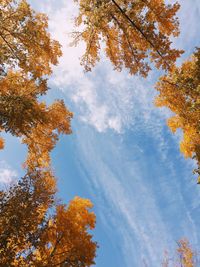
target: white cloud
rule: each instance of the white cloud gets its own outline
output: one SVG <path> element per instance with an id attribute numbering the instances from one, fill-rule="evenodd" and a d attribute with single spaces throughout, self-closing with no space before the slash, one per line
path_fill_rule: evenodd
<path id="1" fill-rule="evenodd" d="M 70 41 L 67 33 L 72 31 L 71 17 L 75 11 L 72 1 L 64 1 L 61 8 L 57 9 L 51 6 L 49 10 L 51 30 L 56 38 L 62 43 L 64 53 L 59 66 L 55 68 L 55 73 L 51 83 L 62 89 L 75 105 L 75 112 L 84 123 L 91 125 L 99 132 L 105 132 L 110 129 L 118 133 L 122 133 L 124 129 L 131 128 L 137 133 L 145 133 L 157 142 L 157 151 L 159 155 L 160 165 L 154 160 L 153 166 L 149 163 L 150 155 L 145 155 L 139 148 L 131 152 L 138 156 L 140 151 L 144 155 L 141 159 L 131 160 L 128 166 L 127 157 L 123 155 L 124 150 L 119 148 L 120 144 L 109 141 L 98 144 L 94 135 L 79 131 L 77 143 L 79 157 L 82 157 L 83 163 L 89 173 L 89 182 L 95 186 L 95 193 L 100 192 L 104 195 L 108 208 L 112 210 L 113 214 L 112 225 L 115 225 L 116 232 L 120 232 L 123 244 L 121 247 L 127 260 L 127 266 L 141 266 L 138 262 L 133 265 L 135 259 L 142 258 L 144 253 L 154 267 L 165 247 L 174 243 L 174 231 L 189 234 L 191 239 L 197 240 L 197 229 L 193 218 L 187 205 L 190 199 L 185 199 L 182 190 L 188 190 L 186 186 L 181 184 L 185 182 L 176 169 L 176 163 L 179 159 L 170 158 L 169 149 L 169 143 L 176 146 L 180 136 L 174 135 L 174 139 L 167 142 L 163 132 L 165 120 L 171 113 L 165 109 L 154 108 L 153 101 L 155 94 L 152 85 L 155 78 L 150 76 L 147 80 L 136 77 L 130 77 L 125 71 L 120 73 L 113 71 L 111 65 L 104 62 L 96 67 L 92 73 L 84 74 L 79 59 L 84 50 L 84 44 L 79 45 L 76 49 L 67 45 Z M 190 47 L 197 32 L 195 28 L 198 23 L 195 7 L 190 2 L 182 0 L 181 21 L 186 23 L 181 25 L 183 34 L 177 44 L 181 46 Z M 190 202 L 198 202 L 198 193 L 194 190 L 192 191 Z M 154 191 L 158 187 L 162 194 L 162 198 L 157 199 L 158 192 Z M 158 201 L 167 203 L 161 211 Z M 167 171 L 163 178 L 161 169 L 164 165 Z M 145 171 L 151 176 L 144 183 Z M 107 154 L 114 163 L 109 166 L 108 158 L 105 158 Z M 178 218 L 167 218 L 171 214 Z M 187 19 L 189 9 L 191 20 Z M 188 188 L 192 185 L 187 180 Z M 182 215 L 177 216 L 180 210 Z M 185 171 L 187 170 L 187 164 L 185 164 Z M 164 219 L 165 209 L 167 214 Z M 104 216 L 109 214 L 105 211 Z M 165 219 L 169 220 L 168 225 Z M 200 2 L 196 1 L 196 5 Z"/>
<path id="2" fill-rule="evenodd" d="M 18 176 L 17 172 L 10 167 L 5 161 L 1 161 L 0 164 L 0 184 L 5 184 L 3 185 L 10 184 L 15 180 L 16 180 Z"/>
<path id="3" fill-rule="evenodd" d="M 184 183 L 184 177 L 179 178 L 179 172 L 176 168 L 176 164 L 180 164 L 180 161 L 174 162 L 174 155 L 170 155 L 166 150 L 159 152 L 160 147 L 155 144 L 151 152 L 159 155 L 159 159 L 151 161 L 154 156 L 141 152 L 139 147 L 127 147 L 119 141 L 119 137 L 111 138 L 106 133 L 102 139 L 96 136 L 90 128 L 84 127 L 79 129 L 75 142 L 78 150 L 79 159 L 87 171 L 86 176 L 88 180 L 88 184 L 96 198 L 100 198 L 97 203 L 97 210 L 101 215 L 102 220 L 110 226 L 109 231 L 118 236 L 122 252 L 126 261 L 126 266 L 142 266 L 142 261 L 146 259 L 150 266 L 160 266 L 161 258 L 165 249 L 171 249 L 175 244 L 175 240 L 182 236 L 188 236 L 194 243 L 198 241 L 197 228 L 193 216 L 191 216 L 191 209 L 187 207 L 193 202 L 190 198 L 186 200 L 183 192 L 188 186 L 192 195 L 194 202 L 198 201 L 198 193 L 191 186 L 189 182 Z M 166 146 L 172 143 L 167 138 L 163 137 Z M 187 174 L 187 166 L 183 171 Z M 103 201 L 104 207 L 100 207 Z M 161 157 L 163 153 L 166 157 Z M 176 216 L 176 219 L 171 217 Z"/>
<path id="4" fill-rule="evenodd" d="M 98 132 L 104 132 L 111 129 L 120 134 L 125 129 L 134 125 L 140 112 L 144 120 L 143 123 L 147 123 L 148 129 L 154 131 L 155 126 L 165 119 L 170 113 L 164 109 L 155 109 L 152 103 L 155 95 L 153 88 L 153 82 L 157 79 L 150 77 L 145 81 L 138 77 L 130 77 L 125 71 L 121 73 L 112 70 L 112 66 L 102 57 L 102 63 L 98 64 L 98 67 L 94 69 L 92 73 L 83 74 L 83 68 L 80 64 L 80 57 L 83 55 L 85 46 L 82 42 L 76 47 L 70 47 L 69 45 L 72 40 L 69 35 L 74 29 L 74 24 L 73 19 L 77 12 L 77 7 L 72 0 L 64 1 L 66 0 L 59 1 L 59 6 L 57 1 L 52 0 L 50 1 L 46 0 L 40 5 L 40 9 L 49 15 L 50 30 L 54 38 L 60 41 L 63 50 L 63 54 L 58 66 L 54 68 L 54 75 L 51 81 L 52 86 L 56 86 L 65 92 L 67 96 L 75 103 L 76 115 L 80 120 L 94 127 Z M 175 41 L 176 46 L 183 48 L 191 48 L 191 44 L 195 42 L 195 37 L 197 34 L 197 21 L 195 14 L 199 12 L 199 1 L 195 1 L 195 4 L 191 6 L 189 2 L 181 0 L 181 8 L 179 13 L 181 24 L 181 37 Z M 190 7 L 191 20 L 186 19 L 187 11 Z"/>
<path id="5" fill-rule="evenodd" d="M 90 73 L 84 73 L 83 68 L 80 64 L 80 58 L 84 51 L 84 44 L 80 43 L 77 47 L 70 47 L 69 43 L 73 40 L 69 37 L 69 33 L 73 31 L 73 17 L 76 13 L 77 9 L 72 0 L 62 2 L 59 7 L 49 4 L 47 11 L 45 2 L 43 10 L 48 13 L 50 21 L 50 30 L 54 38 L 61 42 L 63 50 L 63 57 L 61 58 L 58 66 L 54 68 L 54 74 L 51 80 L 51 87 L 55 86 L 64 91 L 67 96 L 74 102 L 76 110 L 76 115 L 84 122 L 95 127 L 97 131 L 102 132 L 111 129 L 120 134 L 126 128 L 131 126 L 136 118 L 138 112 L 142 108 L 145 115 L 145 120 L 149 120 L 153 109 L 152 100 L 155 93 L 152 89 L 152 82 L 150 78 L 146 81 L 138 77 L 130 77 L 126 71 L 120 73 L 113 71 L 113 67 L 102 57 L 102 63 L 98 64 L 96 68 Z"/>

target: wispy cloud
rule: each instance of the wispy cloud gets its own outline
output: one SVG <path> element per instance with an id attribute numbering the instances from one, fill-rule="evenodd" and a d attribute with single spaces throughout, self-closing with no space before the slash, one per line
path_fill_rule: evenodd
<path id="1" fill-rule="evenodd" d="M 175 240 L 183 236 L 189 236 L 194 243 L 198 241 L 196 222 L 199 216 L 191 216 L 190 206 L 195 198 L 197 202 L 198 196 L 194 197 L 196 190 L 189 185 L 182 183 L 181 179 L 189 173 L 182 163 L 183 172 L 176 171 L 176 164 L 181 164 L 180 161 L 173 162 L 174 155 L 168 156 L 168 159 L 163 160 L 156 144 L 152 145 L 148 154 L 141 152 L 137 146 L 131 148 L 126 146 L 123 141 L 120 143 L 118 138 L 112 138 L 107 134 L 101 137 L 96 135 L 90 128 L 80 127 L 76 139 L 76 143 L 78 154 L 83 166 L 87 171 L 88 184 L 96 198 L 100 198 L 96 205 L 98 205 L 97 210 L 108 224 L 113 226 L 110 230 L 113 234 L 118 235 L 121 243 L 121 248 L 126 262 L 126 266 L 142 266 L 142 261 L 146 259 L 150 266 L 159 266 L 163 253 L 166 248 L 172 248 L 175 244 Z M 193 193 L 193 197 L 186 200 L 183 192 L 188 186 Z M 164 137 L 165 142 L 172 145 L 171 141 Z M 106 203 L 106 207 L 101 208 L 101 202 Z M 145 149 L 144 145 L 140 146 Z"/>
<path id="2" fill-rule="evenodd" d="M 152 103 L 155 93 L 152 88 L 155 80 L 150 76 L 146 81 L 138 77 L 131 77 L 125 70 L 121 73 L 117 73 L 109 63 L 102 56 L 102 63 L 98 64 L 92 73 L 84 73 L 83 68 L 80 64 L 80 58 L 84 51 L 84 44 L 80 43 L 77 47 L 70 47 L 69 44 L 72 40 L 68 34 L 73 31 L 74 27 L 72 19 L 76 12 L 76 7 L 71 0 L 68 2 L 63 2 L 58 9 L 52 4 L 48 10 L 50 21 L 50 30 L 54 37 L 59 40 L 62 45 L 63 51 L 63 56 L 60 61 L 59 66 L 54 69 L 54 75 L 51 81 L 51 85 L 61 89 L 74 103 L 76 107 L 76 113 L 83 122 L 93 126 L 97 131 L 102 132 L 111 129 L 118 133 L 120 133 L 131 125 L 138 114 L 137 109 L 141 111 L 138 106 L 142 105 L 145 120 L 151 119 L 151 113 L 154 109 Z M 160 113 L 167 113 L 165 111 Z"/>
<path id="3" fill-rule="evenodd" d="M 197 243 L 200 239 L 197 229 L 198 225 L 198 217 L 195 212 L 199 207 L 198 202 L 199 192 L 188 178 L 191 172 L 191 166 L 183 160 L 178 151 L 178 142 L 181 135 L 170 135 L 165 126 L 165 119 L 171 115 L 167 109 L 155 109 L 153 102 L 156 93 L 152 86 L 158 77 L 155 73 L 151 73 L 148 79 L 144 80 L 138 77 L 130 77 L 125 71 L 120 73 L 114 72 L 111 65 L 104 59 L 103 63 L 97 66 L 92 73 L 84 74 L 78 60 L 84 50 L 84 45 L 80 44 L 77 48 L 68 47 L 70 40 L 68 34 L 73 28 L 71 18 L 76 10 L 71 0 L 61 2 L 58 9 L 56 1 L 44 4 L 44 11 L 47 5 L 50 19 L 51 32 L 63 45 L 63 55 L 51 81 L 51 85 L 60 88 L 73 103 L 76 114 L 83 123 L 76 122 L 76 129 L 78 133 L 75 139 L 78 157 L 82 165 L 86 170 L 89 187 L 97 199 L 98 211 L 107 223 L 111 225 L 110 230 L 115 235 L 119 235 L 120 248 L 126 260 L 125 267 L 142 266 L 142 262 L 147 259 L 150 266 L 160 266 L 159 262 L 165 248 L 173 246 L 175 240 L 183 235 L 188 236 Z M 182 33 L 177 45 L 190 51 L 193 45 L 197 43 L 197 27 L 199 18 L 196 14 L 199 10 L 199 1 L 194 1 L 191 7 L 191 2 L 181 0 L 182 6 L 180 13 Z M 103 200 L 108 206 L 101 207 Z M 187 19 L 189 9 L 191 20 Z"/>
<path id="4" fill-rule="evenodd" d="M 17 172 L 10 167 L 5 161 L 1 161 L 0 164 L 0 184 L 2 185 L 6 185 L 10 184 L 18 178 L 18 176 Z"/>
<path id="5" fill-rule="evenodd" d="M 68 97 L 70 97 L 76 106 L 76 115 L 85 123 L 91 125 L 101 132 L 111 129 L 119 133 L 123 132 L 124 128 L 129 127 L 134 124 L 135 119 L 137 119 L 138 111 L 143 113 L 144 124 L 148 121 L 149 130 L 154 131 L 154 125 L 149 123 L 150 119 L 154 123 L 159 123 L 159 119 L 169 117 L 170 112 L 165 109 L 163 109 L 156 113 L 152 103 L 155 95 L 153 85 L 159 76 L 152 73 L 146 81 L 138 77 L 130 77 L 127 72 L 118 73 L 112 70 L 112 66 L 105 60 L 97 66 L 92 73 L 87 74 L 83 73 L 83 69 L 80 65 L 80 58 L 84 52 L 85 45 L 81 42 L 76 48 L 69 45 L 72 40 L 69 34 L 74 30 L 74 23 L 73 19 L 77 12 L 77 7 L 72 0 L 66 1 L 63 0 L 59 2 L 59 6 L 55 0 L 48 1 L 46 0 L 40 5 L 40 9 L 48 14 L 50 21 L 50 29 L 51 33 L 55 39 L 59 40 L 62 45 L 63 57 L 60 59 L 59 66 L 54 68 L 54 75 L 51 81 L 51 85 L 59 88 L 65 92 Z M 182 49 L 186 49 L 187 53 L 183 58 L 193 51 L 193 46 L 196 46 L 198 42 L 198 31 L 197 27 L 200 7 L 199 0 L 195 1 L 193 5 L 185 0 L 180 0 L 181 8 L 179 13 L 180 21 L 181 34 L 179 38 L 174 40 L 176 46 Z M 188 14 L 187 10 L 190 10 L 191 20 L 187 19 Z"/>

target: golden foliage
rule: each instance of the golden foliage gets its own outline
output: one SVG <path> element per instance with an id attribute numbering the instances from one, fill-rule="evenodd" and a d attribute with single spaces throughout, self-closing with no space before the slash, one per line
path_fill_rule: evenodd
<path id="1" fill-rule="evenodd" d="M 50 184 L 56 180 L 46 172 L 46 178 L 44 172 L 37 171 L 26 176 L 20 180 L 18 184 L 10 188 L 8 192 L 0 192 L 0 199 L 0 266 L 25 266 L 44 267 L 63 266 L 86 267 L 92 266 L 97 245 L 92 240 L 92 235 L 88 233 L 88 229 L 93 229 L 95 225 L 95 217 L 94 213 L 89 211 L 92 207 L 90 200 L 82 199 L 77 197 L 72 200 L 67 207 L 63 205 L 57 205 L 54 213 L 48 209 L 55 207 L 54 196 L 55 191 L 51 191 L 52 186 Z"/>
<path id="2" fill-rule="evenodd" d="M 37 86 L 33 79 L 28 79 L 26 74 L 22 72 L 13 71 L 9 71 L 6 76 L 1 78 L 0 81 L 0 128 L 5 131 L 10 133 L 16 136 L 28 135 L 30 133 L 32 128 L 36 126 L 38 122 L 45 123 L 45 108 L 44 104 L 38 102 L 37 96 L 43 89 L 42 85 Z"/>
<path id="3" fill-rule="evenodd" d="M 43 103 L 42 104 L 43 106 L 45 123 L 39 123 L 32 129 L 31 133 L 27 135 L 23 138 L 23 142 L 28 146 L 28 155 L 26 164 L 30 171 L 36 168 L 48 168 L 50 165 L 50 154 L 51 150 L 55 147 L 55 145 L 59 138 L 59 134 L 71 134 L 70 121 L 73 114 L 67 110 L 62 100 L 58 100 L 48 107 Z M 41 118 L 42 120 L 42 115 Z"/>
<path id="4" fill-rule="evenodd" d="M 37 261 L 38 266 L 61 266 L 65 264 L 68 266 L 89 266 L 95 263 L 93 260 L 95 256 L 96 246 L 97 246 L 95 242 L 92 242 L 92 235 L 86 232 L 89 229 L 93 229 L 95 225 L 95 217 L 94 213 L 87 211 L 92 208 L 92 203 L 88 200 L 75 197 L 69 204 L 69 206 L 60 205 L 56 207 L 56 213 L 49 221 L 48 227 L 46 231 L 42 237 L 41 246 L 38 246 L 36 251 L 37 255 L 40 255 Z"/>
<path id="5" fill-rule="evenodd" d="M 179 241 L 178 244 L 177 252 L 180 258 L 180 262 L 183 267 L 194 267 L 194 253 L 188 241 L 189 240 L 183 239 Z"/>
<path id="6" fill-rule="evenodd" d="M 57 41 L 51 39 L 47 29 L 48 29 L 48 21 L 46 15 L 33 11 L 28 3 L 24 0 L 18 1 L 20 0 L 1 0 L 0 3 L 0 53 L 0 71 L 6 73 L 7 69 L 16 67 L 23 69 L 23 71 L 35 78 L 42 78 L 42 76 L 51 74 L 51 64 L 55 65 L 58 61 L 58 58 L 61 54 L 60 45 Z"/>
<path id="7" fill-rule="evenodd" d="M 62 100 L 55 101 L 52 105 L 48 106 L 43 102 L 39 102 L 37 98 L 38 94 L 40 95 L 43 90 L 43 84 L 37 85 L 33 79 L 28 79 L 26 73 L 9 71 L 6 76 L 0 79 L 0 127 L 1 129 L 14 135 L 22 137 L 24 142 L 28 147 L 27 167 L 31 170 L 37 167 L 45 167 L 46 168 L 50 166 L 50 152 L 54 147 L 58 139 L 59 134 L 67 134 L 71 133 L 70 124 L 72 113 L 67 110 Z"/>
<path id="8" fill-rule="evenodd" d="M 199 262 L 199 256 L 197 252 L 195 251 L 194 250 L 188 240 L 184 238 L 184 239 L 179 240 L 177 243 L 176 256 L 174 257 L 170 257 L 170 259 L 168 255 L 166 255 L 162 265 L 163 267 L 167 267 L 171 266 L 176 267 L 197 267 Z"/>
<path id="9" fill-rule="evenodd" d="M 4 147 L 4 139 L 0 137 L 0 149 L 3 149 Z"/>
<path id="10" fill-rule="evenodd" d="M 181 128 L 183 132 L 183 140 L 181 141 L 180 148 L 181 152 L 187 157 L 192 157 L 196 159 L 198 164 L 198 170 L 195 171 L 200 174 L 200 49 L 197 49 L 193 56 L 188 61 L 184 62 L 180 68 L 174 67 L 172 71 L 166 76 L 161 77 L 159 82 L 157 83 L 156 88 L 159 92 L 159 95 L 156 100 L 156 105 L 168 107 L 175 115 L 168 120 L 168 125 L 174 133 L 177 128 Z"/>
<path id="11" fill-rule="evenodd" d="M 65 106 L 63 101 L 55 101 L 52 105 L 48 106 L 43 102 L 38 102 L 38 97 L 47 92 L 47 78 L 51 71 L 51 64 L 57 64 L 59 55 L 61 57 L 61 52 L 59 43 L 51 38 L 48 32 L 48 22 L 47 18 L 44 14 L 36 13 L 25 0 L 19 1 L 14 1 L 9 0 L 0 2 L 0 24 L 1 28 L 0 33 L 0 129 L 11 134 L 22 138 L 24 143 L 28 145 L 28 155 L 26 165 L 30 171 L 36 168 L 50 168 L 50 152 L 54 147 L 58 138 L 59 134 L 67 134 L 71 133 L 70 122 L 72 115 Z M 1 149 L 4 143 L 1 140 Z"/>
<path id="12" fill-rule="evenodd" d="M 87 232 L 95 227 L 95 214 L 89 211 L 92 207 L 91 201 L 80 198 L 76 198 L 70 202 L 69 206 L 61 205 L 56 205 L 54 198 L 56 190 L 56 181 L 51 169 L 51 163 L 50 152 L 55 146 L 60 134 L 71 134 L 70 122 L 73 114 L 65 106 L 64 101 L 60 100 L 55 101 L 49 106 L 37 99 L 48 91 L 47 79 L 51 72 L 51 64 L 56 64 L 61 52 L 59 43 L 51 39 L 47 29 L 48 25 L 47 16 L 34 12 L 25 0 L 0 0 L 0 127 L 0 131 L 4 131 L 21 138 L 23 143 L 29 148 L 26 163 L 27 175 L 20 180 L 18 184 L 11 187 L 8 191 L 0 192 L 0 266 L 8 267 L 13 266 L 24 267 L 28 266 L 41 267 L 61 266 L 88 267 L 93 264 L 97 245 L 92 240 L 92 235 Z M 0 150 L 4 145 L 4 141 L 0 137 Z"/>
<path id="13" fill-rule="evenodd" d="M 74 44 L 82 40 L 86 43 L 86 51 L 82 58 L 81 62 L 84 66 L 86 71 L 90 70 L 100 58 L 99 57 L 100 49 L 103 43 L 105 44 L 105 51 L 107 56 L 113 64 L 116 70 L 120 70 L 124 66 L 133 74 L 139 73 L 143 76 L 147 75 L 150 68 L 149 59 L 154 62 L 157 68 L 161 67 L 166 70 L 170 70 L 176 59 L 183 52 L 171 48 L 170 36 L 176 36 L 179 34 L 178 21 L 176 14 L 179 8 L 179 3 L 166 5 L 164 0 L 143 0 L 139 1 L 123 0 L 73 0 L 79 4 L 79 14 L 76 19 L 76 26 L 82 26 L 82 32 L 73 32 Z"/>

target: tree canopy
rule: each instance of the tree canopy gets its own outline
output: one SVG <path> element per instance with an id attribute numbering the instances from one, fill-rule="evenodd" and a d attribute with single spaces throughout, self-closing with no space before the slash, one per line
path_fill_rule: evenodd
<path id="1" fill-rule="evenodd" d="M 70 123 L 73 114 L 65 107 L 64 101 L 60 100 L 54 102 L 52 105 L 48 106 L 43 102 L 39 101 L 39 97 L 48 91 L 47 80 L 52 71 L 51 66 L 58 63 L 58 59 L 61 55 L 60 43 L 52 39 L 48 31 L 48 20 L 46 15 L 40 13 L 36 13 L 25 0 L 20 1 L 6 0 L 0 2 L 0 23 L 1 27 L 0 34 L 0 67 L 1 71 L 0 76 L 0 130 L 11 133 L 13 135 L 22 138 L 24 143 L 28 146 L 27 167 L 31 169 L 38 168 L 45 168 L 50 167 L 50 152 L 54 147 L 58 138 L 60 133 L 67 134 L 71 134 Z M 0 148 L 3 148 L 4 143 L 1 138 Z"/>
<path id="2" fill-rule="evenodd" d="M 27 145 L 28 153 L 25 165 L 27 173 L 18 183 L 10 187 L 8 191 L 0 191 L 0 265 L 5 267 L 16 266 L 51 267 L 55 266 L 88 267 L 93 264 L 97 245 L 93 240 L 89 231 L 95 227 L 95 214 L 90 211 L 92 204 L 89 200 L 76 197 L 67 205 L 60 204 L 55 201 L 56 185 L 56 179 L 52 171 L 50 153 L 55 146 L 60 134 L 70 134 L 72 113 L 66 108 L 63 100 L 56 100 L 50 106 L 40 100 L 40 96 L 48 92 L 47 82 L 52 70 L 52 65 L 58 64 L 58 59 L 61 55 L 60 43 L 52 39 L 48 31 L 48 20 L 46 15 L 35 12 L 25 0 L 0 0 L 0 109 L 0 130 L 21 138 L 22 142 Z M 0 138 L 0 148 L 4 148 L 4 140 Z"/>
<path id="3" fill-rule="evenodd" d="M 189 241 L 185 238 L 182 239 L 181 239 L 177 242 L 177 246 L 175 254 L 175 256 L 170 255 L 170 257 L 167 255 L 166 255 L 162 265 L 162 267 L 171 267 L 169 266 L 178 267 L 195 267 L 199 266 L 199 256 L 198 252 L 194 250 Z"/>
<path id="4" fill-rule="evenodd" d="M 61 134 L 71 134 L 71 120 L 73 115 L 65 105 L 64 100 L 56 100 L 48 106 L 40 97 L 49 91 L 47 83 L 52 71 L 52 65 L 57 65 L 59 57 L 62 55 L 60 43 L 52 39 L 48 30 L 48 17 L 44 14 L 35 12 L 25 0 L 0 0 L 0 132 L 7 132 L 20 139 L 27 147 L 27 156 L 25 164 L 26 175 L 8 189 L 0 192 L 0 265 L 5 267 L 16 266 L 24 267 L 28 266 L 37 267 L 88 267 L 94 264 L 96 253 L 97 243 L 93 241 L 91 231 L 95 226 L 96 220 L 95 215 L 91 210 L 93 206 L 89 200 L 76 197 L 67 205 L 61 204 L 56 200 L 56 179 L 52 170 L 50 153 L 54 148 Z M 184 155 L 197 160 L 198 169 L 194 171 L 200 175 L 200 48 L 197 48 L 193 56 L 179 67 L 175 65 L 176 60 L 184 51 L 173 48 L 171 38 L 179 36 L 179 22 L 176 14 L 180 7 L 178 3 L 166 4 L 164 0 L 74 0 L 79 6 L 79 13 L 74 23 L 79 29 L 73 33 L 74 45 L 83 40 L 87 46 L 81 62 L 86 71 L 90 71 L 100 59 L 100 54 L 102 47 L 116 70 L 127 69 L 132 75 L 137 74 L 146 77 L 151 69 L 153 63 L 167 72 L 155 86 L 159 93 L 155 105 L 168 107 L 175 115 L 168 120 L 169 126 L 174 133 L 178 127 L 183 130 L 183 139 L 180 144 L 180 148 Z M 179 267 L 195 267 L 195 254 L 188 241 L 183 239 L 178 242 L 177 254 Z M 4 149 L 4 140 L 0 137 L 0 149 Z M 162 265 L 168 267 L 170 260 L 166 259 Z"/>
<path id="5" fill-rule="evenodd" d="M 120 70 L 124 67 L 128 69 L 132 75 L 138 73 L 145 77 L 151 68 L 150 61 L 154 62 L 157 68 L 162 68 L 168 71 L 182 52 L 171 47 L 170 37 L 179 35 L 179 25 L 176 13 L 179 8 L 179 3 L 165 5 L 165 0 L 143 0 L 139 1 L 123 0 L 75 0 L 79 5 L 79 13 L 76 19 L 76 26 L 81 26 L 81 31 L 75 31 L 73 34 L 75 44 L 82 39 L 86 44 L 86 50 L 81 62 L 84 66 L 86 71 L 90 70 L 100 58 L 100 48 L 104 47 L 106 55 L 114 65 L 115 69 Z"/>
<path id="6" fill-rule="evenodd" d="M 87 232 L 95 227 L 95 216 L 93 212 L 89 211 L 93 206 L 89 200 L 76 197 L 67 205 L 56 204 L 54 197 L 55 181 L 54 177 L 48 173 L 38 171 L 28 174 L 19 180 L 18 184 L 11 187 L 8 191 L 0 192 L 0 265 L 6 267 L 15 266 L 52 267 L 56 266 L 81 267 L 86 267 L 91 266 L 94 262 L 95 253 L 97 245 L 92 239 L 92 235 Z"/>
<path id="7" fill-rule="evenodd" d="M 181 141 L 180 148 L 181 152 L 187 157 L 190 157 L 196 159 L 198 164 L 198 169 L 194 170 L 200 175 L 200 51 L 199 47 L 190 59 L 183 63 L 181 67 L 174 67 L 172 71 L 166 76 L 161 77 L 159 81 L 156 86 L 157 91 L 158 89 L 159 95 L 156 100 L 156 105 L 168 107 L 174 114 L 168 121 L 168 125 L 174 133 L 180 127 L 183 131 L 183 140 Z"/>
<path id="8" fill-rule="evenodd" d="M 0 34 L 0 67 L 1 73 L 7 73 L 7 70 L 14 67 L 19 68 L 34 78 L 41 78 L 45 75 L 51 74 L 51 64 L 57 64 L 58 58 L 61 54 L 60 44 L 56 41 L 51 39 L 48 29 L 48 20 L 46 15 L 41 13 L 36 13 L 25 0 L 0 0 L 0 23 L 1 27 Z"/>

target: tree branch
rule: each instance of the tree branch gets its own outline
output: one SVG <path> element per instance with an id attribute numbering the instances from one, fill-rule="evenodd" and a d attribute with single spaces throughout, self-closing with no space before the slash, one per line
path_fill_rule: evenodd
<path id="1" fill-rule="evenodd" d="M 169 69 L 171 68 L 164 58 L 162 54 L 155 46 L 152 42 L 143 31 L 139 26 L 138 28 L 138 25 L 130 18 L 118 4 L 115 0 L 111 0 L 113 3 L 117 8 L 120 12 L 130 23 L 144 38 L 151 46 L 156 52 L 163 60 Z"/>

